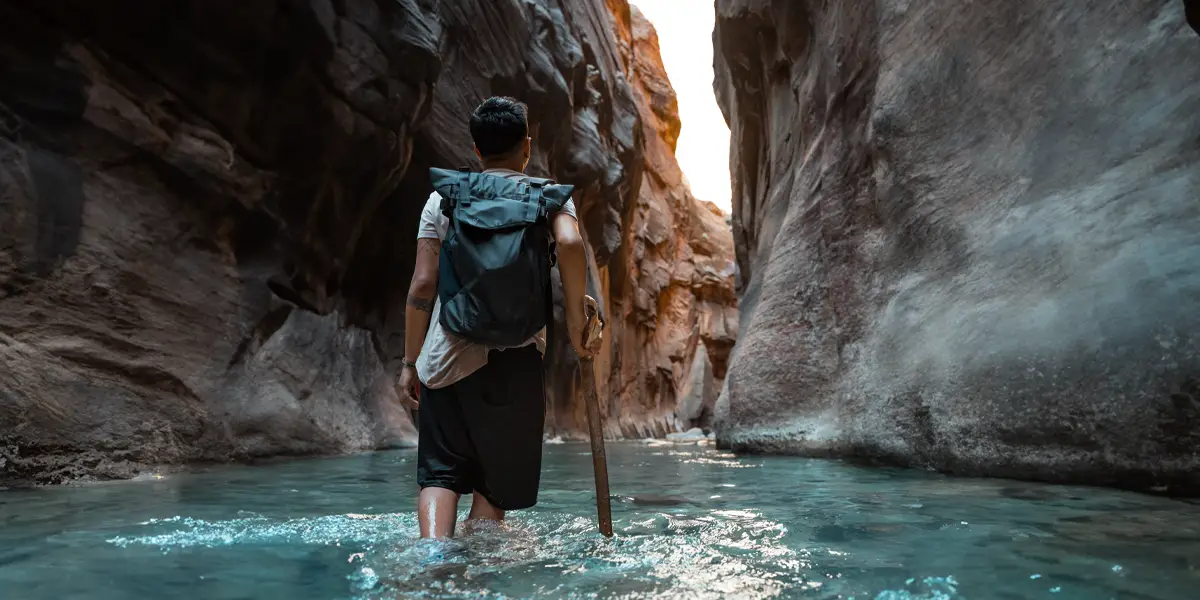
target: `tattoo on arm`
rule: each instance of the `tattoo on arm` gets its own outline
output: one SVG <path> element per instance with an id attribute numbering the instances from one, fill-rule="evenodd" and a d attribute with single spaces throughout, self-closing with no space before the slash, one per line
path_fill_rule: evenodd
<path id="1" fill-rule="evenodd" d="M 407 304 L 417 309 L 428 313 L 432 313 L 433 307 L 433 299 L 425 299 L 410 295 L 407 300 Z"/>
<path id="2" fill-rule="evenodd" d="M 432 277 L 436 280 L 441 244 L 440 239 L 422 238 L 417 240 L 417 255 L 414 278 L 414 287 L 418 277 L 426 278 Z M 410 293 L 407 299 L 408 305 L 426 313 L 432 313 L 433 309 L 435 296 L 427 298 L 421 297 L 429 293 L 423 289 L 414 288 L 410 288 Z"/>
<path id="3" fill-rule="evenodd" d="M 427 238 L 420 238 L 417 243 L 417 250 L 418 258 L 424 255 L 430 255 L 435 259 L 439 258 L 440 252 L 441 241 L 437 239 Z"/>

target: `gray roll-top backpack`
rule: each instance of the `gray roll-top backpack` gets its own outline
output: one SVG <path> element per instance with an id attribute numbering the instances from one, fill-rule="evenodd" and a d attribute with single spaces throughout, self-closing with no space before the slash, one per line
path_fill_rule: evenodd
<path id="1" fill-rule="evenodd" d="M 432 187 L 442 196 L 441 211 L 449 218 L 449 228 L 442 245 L 439 263 L 438 293 L 441 304 L 439 322 L 446 331 L 473 342 L 502 347 L 519 347 L 549 323 L 552 312 L 551 271 L 555 259 L 550 226 L 551 218 L 560 211 L 574 191 L 574 186 L 556 184 L 550 180 L 533 178 L 518 180 L 489 174 L 431 168 Z"/>

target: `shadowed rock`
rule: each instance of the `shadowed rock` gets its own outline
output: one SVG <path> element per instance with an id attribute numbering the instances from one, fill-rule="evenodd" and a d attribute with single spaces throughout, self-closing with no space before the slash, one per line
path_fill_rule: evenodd
<path id="1" fill-rule="evenodd" d="M 627 270 L 608 271 L 622 247 L 642 181 L 645 142 L 639 97 L 627 76 L 634 72 L 613 30 L 629 31 L 629 7 L 624 1 L 414 0 L 150 1 L 0 0 L 0 479 L 59 481 L 83 476 L 127 477 L 154 464 L 337 452 L 411 444 L 416 436 L 409 416 L 397 404 L 391 381 L 403 346 L 403 305 L 414 253 L 416 221 L 430 190 L 427 169 L 475 164 L 465 117 L 485 97 L 508 93 L 529 102 L 536 145 L 530 172 L 573 184 L 593 263 L 590 291 L 601 297 Z M 722 332 L 696 322 L 733 304 L 732 292 L 721 303 L 699 308 L 672 331 L 683 336 L 646 354 L 632 343 L 606 348 L 604 365 L 622 365 L 622 381 L 637 381 L 678 358 L 690 366 L 699 339 L 714 340 L 710 355 L 728 344 Z M 565 340 L 552 334 L 549 381 L 552 428 L 580 432 L 583 419 L 574 384 L 576 364 Z M 676 397 L 663 394 L 670 405 L 614 404 L 615 416 L 657 429 Z M 696 275 L 683 288 L 712 288 L 711 277 Z M 668 229 L 668 245 L 692 230 Z"/>

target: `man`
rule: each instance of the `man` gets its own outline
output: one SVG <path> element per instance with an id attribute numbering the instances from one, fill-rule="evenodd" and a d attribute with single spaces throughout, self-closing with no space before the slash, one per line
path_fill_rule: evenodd
<path id="1" fill-rule="evenodd" d="M 404 367 L 397 386 L 402 399 L 419 410 L 418 483 L 420 487 L 418 510 L 421 536 L 443 538 L 454 534 L 458 498 L 465 493 L 474 494 L 468 522 L 503 521 L 505 512 L 535 505 L 539 482 L 545 410 L 542 357 L 545 351 L 545 328 L 518 347 L 493 347 L 446 332 L 437 316 L 442 307 L 438 298 L 439 256 L 451 224 L 441 208 L 442 196 L 435 190 L 425 204 L 419 227 L 416 265 L 407 300 Z M 526 105 L 510 98 L 497 96 L 482 103 L 470 117 L 470 131 L 485 174 L 524 181 L 531 150 Z M 592 355 L 583 345 L 586 256 L 573 202 L 569 198 L 549 220 L 564 291 L 567 334 L 574 349 L 582 358 Z"/>

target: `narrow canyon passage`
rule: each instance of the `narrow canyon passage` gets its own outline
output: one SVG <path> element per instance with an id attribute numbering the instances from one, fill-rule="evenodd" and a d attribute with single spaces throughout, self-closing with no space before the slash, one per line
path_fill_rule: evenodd
<path id="1" fill-rule="evenodd" d="M 1193 0 L 1007 2 L 866 0 L 175 0 L 0 0 L 0 598 L 379 598 L 402 597 L 797 598 L 1184 598 L 1200 565 L 1200 202 L 1200 6 Z M 553 269 L 553 310 L 544 356 L 545 416 L 538 505 L 454 540 L 418 541 L 418 423 L 396 392 L 406 362 L 406 310 L 432 168 L 483 168 L 467 118 L 492 96 L 510 96 L 528 105 L 529 174 L 572 186 L 586 257 L 586 285 L 607 325 L 594 361 L 581 361 L 565 335 L 563 276 Z M 586 398 L 594 390 L 608 450 L 614 539 L 599 536 Z"/>

